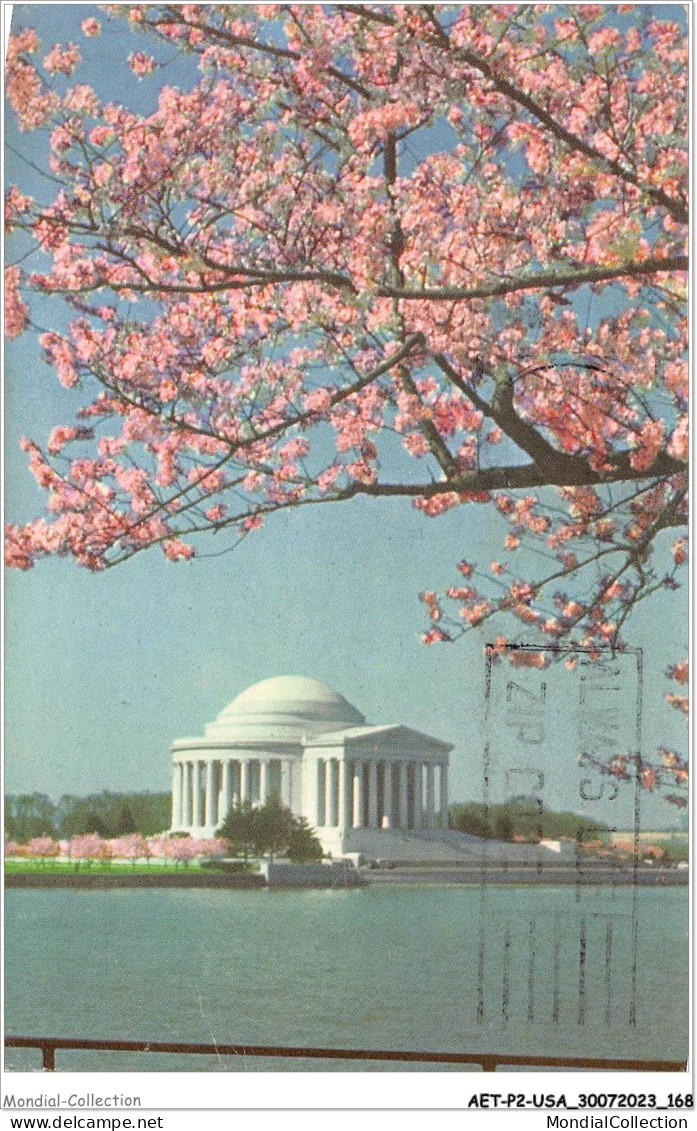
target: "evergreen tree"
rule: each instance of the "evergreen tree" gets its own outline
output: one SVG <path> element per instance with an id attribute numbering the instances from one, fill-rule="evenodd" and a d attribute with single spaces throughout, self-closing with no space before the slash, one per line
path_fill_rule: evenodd
<path id="1" fill-rule="evenodd" d="M 322 848 L 305 819 L 294 817 L 290 809 L 276 797 L 272 797 L 262 806 L 256 806 L 249 802 L 237 804 L 230 811 L 216 834 L 227 839 L 233 854 L 242 855 L 246 861 L 251 854 L 261 857 L 268 856 L 288 855 L 291 860 L 300 861 L 322 858 Z"/>
<path id="2" fill-rule="evenodd" d="M 288 858 L 293 862 L 302 862 L 321 861 L 323 853 L 321 845 L 309 824 L 304 818 L 297 818 L 294 822 L 294 826 L 291 832 L 287 848 Z"/>

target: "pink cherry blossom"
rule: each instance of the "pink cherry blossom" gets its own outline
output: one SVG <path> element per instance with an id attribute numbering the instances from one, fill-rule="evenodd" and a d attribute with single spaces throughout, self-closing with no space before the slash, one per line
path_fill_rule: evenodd
<path id="1" fill-rule="evenodd" d="M 689 447 L 688 434 L 689 420 L 687 414 L 684 414 L 672 434 L 667 449 L 670 455 L 683 462 L 687 462 L 689 455 Z"/>
<path id="2" fill-rule="evenodd" d="M 150 851 L 147 839 L 138 833 L 133 833 L 109 840 L 109 848 L 111 857 L 117 859 L 130 859 L 134 861 L 137 859 L 145 859 L 150 855 Z"/>
<path id="3" fill-rule="evenodd" d="M 21 193 L 17 186 L 12 185 L 6 192 L 5 197 L 5 226 L 7 230 L 11 229 L 15 220 L 16 220 L 24 214 L 29 211 L 33 202 L 31 197 Z"/>
<path id="4" fill-rule="evenodd" d="M 109 857 L 109 844 L 95 833 L 74 835 L 67 844 L 68 854 L 72 859 L 96 859 Z"/>
<path id="5" fill-rule="evenodd" d="M 195 548 L 182 542 L 180 539 L 168 539 L 163 544 L 163 548 L 165 555 L 169 560 L 174 561 L 181 559 L 191 559 L 195 554 Z"/>
<path id="6" fill-rule="evenodd" d="M 661 449 L 664 429 L 662 422 L 649 420 L 644 423 L 638 437 L 639 446 L 638 451 L 632 454 L 631 459 L 632 466 L 638 470 L 647 470 L 651 465 Z"/>
<path id="7" fill-rule="evenodd" d="M 43 858 L 53 857 L 60 854 L 60 846 L 54 839 L 49 836 L 41 836 L 33 838 L 28 842 L 27 847 L 29 854 L 36 857 Z"/>
<path id="8" fill-rule="evenodd" d="M 227 855 L 229 851 L 228 843 L 226 838 L 214 837 L 199 839 L 196 843 L 199 853 L 202 857 L 213 858 L 219 858 Z"/>
<path id="9" fill-rule="evenodd" d="M 135 75 L 140 78 L 153 72 L 155 65 L 155 60 L 150 56 L 142 52 L 134 52 L 129 57 L 129 64 Z"/>
<path id="10" fill-rule="evenodd" d="M 79 48 L 70 42 L 65 48 L 57 44 L 48 55 L 44 59 L 44 67 L 48 73 L 52 73 L 59 72 L 66 75 L 71 75 L 75 70 L 81 59 Z"/>
<path id="11" fill-rule="evenodd" d="M 422 642 L 426 644 L 441 642 L 449 642 L 451 639 L 450 635 L 444 630 L 435 628 L 422 635 Z"/>
<path id="12" fill-rule="evenodd" d="M 19 293 L 19 285 L 21 277 L 20 268 L 15 266 L 5 267 L 4 317 L 5 321 L 5 333 L 8 338 L 13 338 L 19 336 L 27 326 L 29 313 L 29 307 L 22 300 Z"/>
<path id="13" fill-rule="evenodd" d="M 187 864 L 200 853 L 200 843 L 189 836 L 178 837 L 161 836 L 163 837 L 150 838 L 149 844 L 150 854 L 155 857 L 173 860 L 179 863 Z"/>
<path id="14" fill-rule="evenodd" d="M 668 673 L 671 678 L 682 684 L 687 683 L 689 676 L 688 660 L 686 659 L 679 663 L 670 667 Z"/>

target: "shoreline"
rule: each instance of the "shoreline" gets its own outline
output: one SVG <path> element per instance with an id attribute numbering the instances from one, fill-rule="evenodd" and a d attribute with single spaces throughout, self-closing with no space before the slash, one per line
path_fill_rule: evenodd
<path id="1" fill-rule="evenodd" d="M 396 868 L 357 871 L 354 883 L 346 884 L 338 880 L 330 885 L 307 883 L 297 885 L 296 889 L 327 887 L 344 890 L 376 885 L 431 886 L 601 886 L 683 887 L 689 884 L 689 870 L 640 867 L 635 870 L 603 867 L 578 870 L 574 867 L 545 867 L 541 869 L 514 867 L 422 867 L 413 868 Z M 259 873 L 137 873 L 133 874 L 85 873 L 24 873 L 11 872 L 5 874 L 5 888 L 64 888 L 86 889 L 141 888 L 212 888 L 236 890 L 267 890 L 278 885 L 268 885 L 266 875 Z"/>
<path id="2" fill-rule="evenodd" d="M 578 869 L 571 866 L 543 866 L 539 871 L 533 867 L 502 867 L 479 868 L 475 866 L 434 868 L 424 867 L 411 869 L 399 868 L 371 871 L 366 878 L 368 883 L 388 883 L 408 885 L 442 884 L 452 886 L 566 886 L 625 887 L 632 886 L 655 887 L 681 887 L 689 885 L 689 870 L 640 867 L 636 869 L 602 867 Z"/>
<path id="3" fill-rule="evenodd" d="M 146 872 L 129 874 L 121 873 L 71 873 L 9 872 L 4 875 L 5 888 L 80 888 L 84 889 L 137 887 L 142 888 L 157 888 L 161 887 L 178 888 L 226 888 L 246 890 L 266 888 L 266 877 L 260 873 L 191 872 L 187 874 Z"/>

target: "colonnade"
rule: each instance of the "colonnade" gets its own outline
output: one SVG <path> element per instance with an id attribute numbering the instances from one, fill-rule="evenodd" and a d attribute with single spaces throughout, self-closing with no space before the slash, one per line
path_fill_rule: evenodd
<path id="1" fill-rule="evenodd" d="M 271 795 L 279 796 L 285 804 L 289 804 L 289 761 L 280 759 L 193 759 L 175 761 L 173 772 L 172 830 L 207 827 L 214 828 L 222 823 L 230 809 L 236 804 L 247 802 L 264 804 Z"/>
<path id="2" fill-rule="evenodd" d="M 310 823 L 319 828 L 389 828 L 406 829 L 437 828 L 437 813 L 442 828 L 448 828 L 448 762 L 423 762 L 416 759 L 347 759 L 331 758 L 315 760 L 315 812 L 310 814 Z"/>
<path id="3" fill-rule="evenodd" d="M 356 758 L 337 757 L 307 760 L 304 765 L 305 780 L 303 809 L 311 825 L 317 828 L 430 829 L 448 827 L 448 761 L 435 762 L 416 759 Z M 246 802 L 262 805 L 274 794 L 286 805 L 291 805 L 290 759 L 268 758 L 186 758 L 175 761 L 173 771 L 172 830 L 217 829 L 234 805 Z"/>

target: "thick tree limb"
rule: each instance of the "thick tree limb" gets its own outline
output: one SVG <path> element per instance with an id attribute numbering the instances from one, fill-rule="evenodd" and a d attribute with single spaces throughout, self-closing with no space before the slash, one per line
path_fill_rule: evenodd
<path id="1" fill-rule="evenodd" d="M 441 354 L 436 354 L 434 360 L 445 376 L 502 429 L 513 442 L 533 459 L 539 485 L 545 484 L 561 486 L 588 485 L 627 480 L 670 476 L 686 472 L 686 466 L 663 451 L 656 458 L 648 471 L 638 472 L 630 464 L 630 452 L 615 452 L 607 457 L 607 462 L 612 465 L 612 471 L 596 472 L 591 469 L 585 457 L 560 452 L 532 425 L 517 414 L 514 405 L 514 387 L 512 382 L 499 380 L 494 398 L 489 404 L 465 381 L 450 362 Z M 522 481 L 519 486 L 535 485 Z M 516 469 L 527 472 L 527 468 Z"/>
<path id="2" fill-rule="evenodd" d="M 560 270 L 537 273 L 474 287 L 406 288 L 378 287 L 378 295 L 393 298 L 435 301 L 456 301 L 496 297 L 525 290 L 550 289 L 559 287 L 574 288 L 585 283 L 593 283 L 653 274 L 660 272 L 688 271 L 690 258 L 684 254 L 665 257 L 648 257 L 640 262 L 631 262 L 605 267 L 580 267 L 573 271 Z"/>
<path id="3" fill-rule="evenodd" d="M 379 497 L 432 497 L 451 492 L 466 494 L 487 491 L 539 488 L 547 486 L 563 487 L 586 486 L 599 486 L 616 482 L 637 481 L 657 481 L 675 475 L 674 471 L 666 469 L 664 461 L 660 456 L 648 471 L 638 471 L 630 467 L 627 459 L 626 466 L 617 464 L 612 471 L 599 475 L 587 466 L 585 477 L 575 470 L 573 476 L 565 476 L 562 470 L 558 475 L 544 476 L 534 464 L 503 466 L 468 471 L 445 481 L 418 484 L 400 483 L 353 484 L 337 497 L 348 498 L 361 494 Z M 670 525 L 685 525 L 685 519 L 676 520 Z M 680 465 L 681 472 L 685 472 L 685 465 Z"/>

